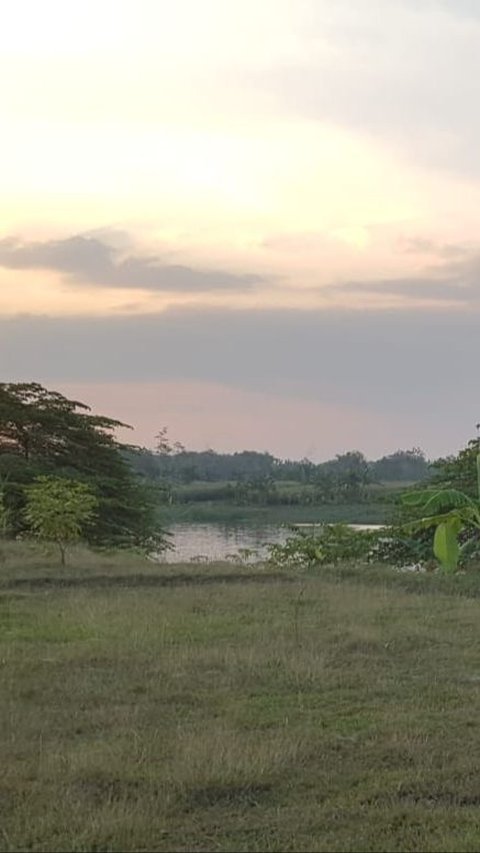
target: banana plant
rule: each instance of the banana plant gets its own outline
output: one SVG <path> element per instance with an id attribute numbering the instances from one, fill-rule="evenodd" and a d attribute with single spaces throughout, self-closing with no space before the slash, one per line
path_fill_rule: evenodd
<path id="1" fill-rule="evenodd" d="M 406 527 L 413 532 L 434 527 L 433 552 L 445 572 L 456 572 L 461 557 L 468 553 L 475 541 L 475 533 L 480 532 L 480 452 L 476 458 L 478 498 L 474 499 L 462 492 L 454 489 L 426 490 L 408 493 L 403 498 L 403 503 L 409 507 L 422 509 L 425 514 L 421 519 L 409 523 Z M 465 529 L 476 532 L 464 541 L 460 542 L 460 535 Z"/>

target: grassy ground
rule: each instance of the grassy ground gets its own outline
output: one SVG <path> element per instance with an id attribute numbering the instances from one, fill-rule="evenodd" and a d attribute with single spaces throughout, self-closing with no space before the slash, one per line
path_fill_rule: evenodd
<path id="1" fill-rule="evenodd" d="M 304 578 L 227 566 L 156 566 L 128 556 L 96 558 L 79 550 L 64 572 L 38 551 L 10 546 L 0 549 L 0 720 L 2 767 L 0 786 L 0 850 L 61 851 L 476 851 L 480 849 L 480 573 L 448 578 L 401 575 L 386 570 L 345 567 Z"/>

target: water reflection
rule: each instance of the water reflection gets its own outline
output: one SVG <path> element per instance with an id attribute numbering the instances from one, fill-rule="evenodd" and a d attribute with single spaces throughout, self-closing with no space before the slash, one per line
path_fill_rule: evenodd
<path id="1" fill-rule="evenodd" d="M 241 524 L 231 525 L 196 523 L 179 523 L 169 527 L 175 549 L 162 555 L 161 561 L 170 563 L 181 562 L 194 562 L 230 560 L 240 556 L 243 562 L 254 562 L 264 559 L 268 552 L 268 543 L 284 543 L 292 533 L 291 527 L 283 525 L 265 525 L 261 526 Z M 350 527 L 357 529 L 377 529 L 380 525 L 357 524 Z M 318 530 L 322 525 L 298 524 L 294 526 L 305 529 Z"/>
<path id="2" fill-rule="evenodd" d="M 208 560 L 212 561 L 230 559 L 235 555 L 246 551 L 245 561 L 252 562 L 263 559 L 267 554 L 267 547 L 269 543 L 283 543 L 291 533 L 289 528 L 276 525 L 255 526 L 247 525 L 228 526 L 219 524 L 196 524 L 186 523 L 173 525 L 169 528 L 172 535 L 172 539 L 175 549 L 163 555 L 162 560 L 166 562 L 186 562 Z"/>

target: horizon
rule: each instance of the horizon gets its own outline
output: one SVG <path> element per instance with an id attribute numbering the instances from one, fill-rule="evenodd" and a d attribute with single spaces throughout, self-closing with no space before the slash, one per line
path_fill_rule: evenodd
<path id="1" fill-rule="evenodd" d="M 334 461 L 337 457 L 344 455 L 340 453 L 330 458 L 321 460 L 317 462 L 307 457 L 278 457 L 273 454 L 267 449 L 244 448 L 235 450 L 231 452 L 218 451 L 214 448 L 210 448 L 203 450 L 195 450 L 191 448 L 185 447 L 182 451 L 178 451 L 172 455 L 177 455 L 183 452 L 187 454 L 192 453 L 213 453 L 217 455 L 234 455 L 246 453 L 252 453 L 262 455 L 270 455 L 276 461 L 297 463 L 308 462 L 316 465 L 320 465 Z M 139 447 L 138 449 L 152 454 L 156 453 L 155 447 Z M 407 449 L 398 448 L 396 452 L 402 453 L 403 452 L 407 453 L 415 449 L 420 450 L 422 448 L 405 448 Z M 345 451 L 345 453 L 363 453 L 357 448 L 351 448 L 349 451 Z M 368 463 L 375 462 L 387 457 L 382 457 L 375 459 L 365 458 Z M 424 454 L 425 459 L 427 463 L 431 464 L 437 460 L 430 459 Z"/>

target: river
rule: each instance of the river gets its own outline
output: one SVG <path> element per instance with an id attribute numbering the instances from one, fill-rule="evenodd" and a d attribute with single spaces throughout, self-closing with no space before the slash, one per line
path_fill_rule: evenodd
<path id="1" fill-rule="evenodd" d="M 228 525 L 209 523 L 180 523 L 169 526 L 174 550 L 165 552 L 160 559 L 165 563 L 220 561 L 240 556 L 247 562 L 255 562 L 267 556 L 269 543 L 284 543 L 293 532 L 286 526 L 274 525 L 266 525 L 260 526 L 248 524 Z M 379 525 L 350 525 L 358 529 L 366 529 L 379 527 Z M 296 526 L 314 529 L 314 524 Z M 316 524 L 317 529 L 321 526 Z"/>

